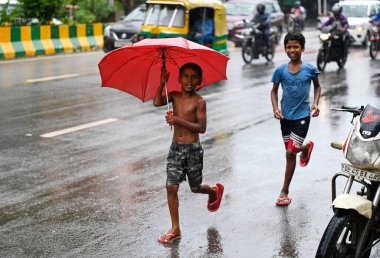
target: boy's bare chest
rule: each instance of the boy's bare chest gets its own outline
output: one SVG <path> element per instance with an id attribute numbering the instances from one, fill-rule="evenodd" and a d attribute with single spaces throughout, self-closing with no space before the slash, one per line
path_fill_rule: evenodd
<path id="1" fill-rule="evenodd" d="M 174 104 L 174 108 L 176 115 L 180 116 L 187 117 L 195 116 L 196 112 L 196 101 L 193 99 L 178 99 L 172 104 Z"/>

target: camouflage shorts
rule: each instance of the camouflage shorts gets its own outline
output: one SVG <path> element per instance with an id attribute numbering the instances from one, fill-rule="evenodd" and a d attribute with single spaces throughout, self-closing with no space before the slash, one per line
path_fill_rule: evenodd
<path id="1" fill-rule="evenodd" d="M 167 159 L 167 184 L 179 184 L 186 179 L 186 175 L 187 175 L 190 187 L 195 187 L 199 186 L 202 182 L 203 156 L 203 149 L 200 143 L 186 144 L 177 143 L 173 139 Z"/>

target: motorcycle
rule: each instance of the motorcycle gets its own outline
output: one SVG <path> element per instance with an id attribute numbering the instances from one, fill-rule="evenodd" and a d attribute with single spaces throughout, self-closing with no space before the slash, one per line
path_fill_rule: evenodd
<path id="1" fill-rule="evenodd" d="M 293 13 L 289 13 L 287 16 L 287 20 L 286 25 L 288 33 L 289 32 L 296 32 L 300 33 L 302 32 L 304 28 L 303 23 L 300 17 L 298 17 L 294 14 Z"/>
<path id="2" fill-rule="evenodd" d="M 380 143 L 380 109 L 368 104 L 366 107 L 351 107 L 331 108 L 335 111 L 350 112 L 353 116 L 351 122 L 353 126 L 348 135 L 344 143 L 332 143 L 331 146 L 336 149 L 342 150 L 345 157 L 349 163 L 342 163 L 341 167 L 341 171 L 335 174 L 332 179 L 332 205 L 334 212 L 333 216 L 325 230 L 320 242 L 316 255 L 317 258 L 322 257 L 342 257 L 346 258 L 353 257 L 357 258 L 362 257 L 370 257 L 371 249 L 380 239 Z M 343 194 L 336 196 L 336 186 L 337 178 L 346 178 L 346 183 L 343 192 Z M 361 190 L 355 193 L 352 189 L 358 189 L 361 185 Z"/>
<path id="3" fill-rule="evenodd" d="M 273 58 L 275 53 L 276 39 L 278 33 L 276 27 L 271 27 L 270 29 L 268 41 L 268 46 L 265 46 L 264 35 L 261 29 L 262 24 L 255 24 L 251 25 L 250 23 L 245 22 L 245 28 L 239 31 L 235 36 L 243 39 L 242 48 L 242 58 L 246 64 L 250 64 L 253 59 L 257 59 L 261 56 L 265 57 L 269 63 Z"/>
<path id="4" fill-rule="evenodd" d="M 337 26 L 333 26 L 331 27 L 329 26 L 322 29 L 319 37 L 322 44 L 318 52 L 317 61 L 317 66 L 319 70 L 323 72 L 328 62 L 337 62 L 339 68 L 343 68 L 347 60 L 348 52 L 348 43 L 343 41 L 343 35 L 337 28 Z"/>
<path id="5" fill-rule="evenodd" d="M 371 33 L 369 49 L 369 53 L 373 61 L 374 59 L 375 61 L 378 52 L 380 48 L 380 39 L 379 30 L 380 24 L 375 22 L 376 21 L 371 21 L 372 26 L 371 27 Z"/>

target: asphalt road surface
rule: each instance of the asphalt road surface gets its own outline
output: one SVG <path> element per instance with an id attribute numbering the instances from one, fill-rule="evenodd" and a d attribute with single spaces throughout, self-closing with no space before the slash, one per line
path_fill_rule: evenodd
<path id="1" fill-rule="evenodd" d="M 170 228 L 170 220 L 166 202 L 165 178 L 165 162 L 171 139 L 171 132 L 164 119 L 165 108 L 154 108 L 151 101 L 144 103 L 125 93 L 109 88 L 101 88 L 97 65 L 104 54 L 100 52 L 46 57 L 0 62 L 0 208 L 0 257 L 313 257 L 325 228 L 333 214 L 331 207 L 331 178 L 344 160 L 341 153 L 329 147 L 331 141 L 344 139 L 350 127 L 350 115 L 331 112 L 329 108 L 344 105 L 380 105 L 380 60 L 371 61 L 367 50 L 357 48 L 351 50 L 346 67 L 339 71 L 337 64 L 329 63 L 324 74 L 320 75 L 323 96 L 320 101 L 321 115 L 312 119 L 307 140 L 314 140 L 315 146 L 310 163 L 306 168 L 297 167 L 290 191 L 293 201 L 289 207 L 279 208 L 275 206 L 283 180 L 285 157 L 279 123 L 273 116 L 270 102 L 271 76 L 276 66 L 289 61 L 279 44 L 273 63 L 267 63 L 262 59 L 256 60 L 250 65 L 245 65 L 238 48 L 231 48 L 227 80 L 206 87 L 198 92 L 207 100 L 208 128 L 201 141 L 205 150 L 204 163 L 204 183 L 224 183 L 225 191 L 221 207 L 216 213 L 207 212 L 207 196 L 192 194 L 186 182 L 180 188 L 180 217 L 183 236 L 181 240 L 169 245 L 157 243 L 158 236 Z M 303 61 L 315 64 L 319 44 L 317 31 L 305 31 L 307 41 Z M 343 182 L 339 182 L 338 191 L 343 192 Z M 380 255 L 376 249 L 372 256 Z"/>

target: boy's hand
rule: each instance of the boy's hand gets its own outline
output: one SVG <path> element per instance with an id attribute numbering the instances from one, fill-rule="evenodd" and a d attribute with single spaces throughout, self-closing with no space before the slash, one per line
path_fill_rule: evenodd
<path id="1" fill-rule="evenodd" d="M 316 117 L 318 116 L 320 111 L 318 106 L 314 104 L 313 103 L 311 110 L 311 115 L 312 117 Z"/>
<path id="2" fill-rule="evenodd" d="M 170 125 L 174 125 L 176 121 L 177 117 L 173 115 L 173 112 L 172 111 L 168 111 L 165 116 L 166 120 L 166 122 Z"/>
<path id="3" fill-rule="evenodd" d="M 275 118 L 280 120 L 283 119 L 284 119 L 284 118 L 280 110 L 279 109 L 275 109 L 277 110 L 274 110 L 274 116 Z"/>
<path id="4" fill-rule="evenodd" d="M 168 81 L 170 73 L 169 75 L 167 72 L 166 67 L 162 66 L 164 67 L 161 67 L 161 85 L 163 85 Z"/>

